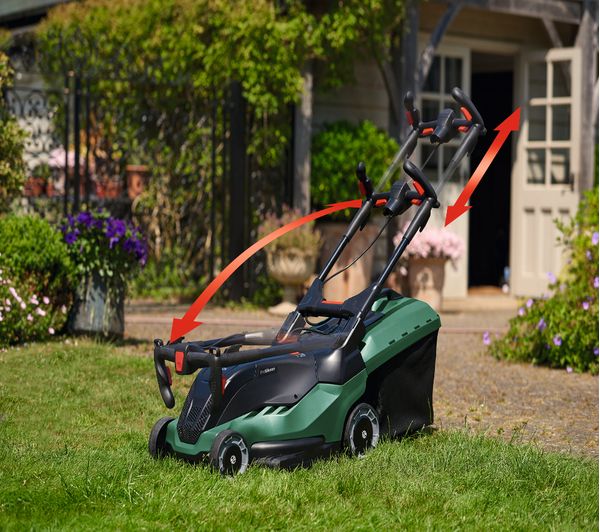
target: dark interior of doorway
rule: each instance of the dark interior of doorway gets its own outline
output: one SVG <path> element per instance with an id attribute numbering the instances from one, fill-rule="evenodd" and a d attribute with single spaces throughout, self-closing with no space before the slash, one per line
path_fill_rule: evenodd
<path id="1" fill-rule="evenodd" d="M 511 172 L 512 160 L 510 139 L 504 145 L 494 160 L 471 198 L 471 208 L 469 218 L 469 246 L 468 277 L 469 287 L 484 286 L 499 286 L 503 284 L 505 267 L 509 265 L 510 207 Z M 476 168 L 496 135 L 494 128 L 511 114 L 513 105 L 513 75 L 512 58 L 485 54 L 473 54 L 472 61 L 473 69 L 471 83 L 471 94 L 486 124 L 488 133 L 475 149 L 471 157 L 471 173 Z"/>

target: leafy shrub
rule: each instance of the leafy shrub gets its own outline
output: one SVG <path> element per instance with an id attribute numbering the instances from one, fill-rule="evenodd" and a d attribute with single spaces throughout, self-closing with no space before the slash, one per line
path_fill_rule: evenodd
<path id="1" fill-rule="evenodd" d="M 332 203 L 356 198 L 359 194 L 357 182 L 355 175 L 356 165 L 361 161 L 365 162 L 368 174 L 375 185 L 383 174 L 398 148 L 396 141 L 369 121 L 364 121 L 357 125 L 353 125 L 347 122 L 341 121 L 326 126 L 313 137 L 311 151 L 311 198 L 314 206 L 319 208 Z"/>
<path id="2" fill-rule="evenodd" d="M 75 284 L 74 269 L 66 247 L 59 232 L 52 228 L 48 222 L 35 216 L 12 216 L 0 219 L 0 287 L 0 347 L 24 341 L 42 340 L 61 330 L 65 323 L 67 310 L 71 302 Z"/>
<path id="3" fill-rule="evenodd" d="M 3 89 L 9 86 L 12 78 L 12 72 L 9 65 L 7 56 L 0 51 L 0 210 L 6 210 L 14 197 L 19 194 L 23 187 L 25 179 L 25 166 L 23 156 L 25 135 L 14 118 L 10 116 L 3 100 Z"/>
<path id="4" fill-rule="evenodd" d="M 564 367 L 568 370 L 598 372 L 598 274 L 598 189 L 586 193 L 575 216 L 567 223 L 556 222 L 561 234 L 559 240 L 569 254 L 568 264 L 557 279 L 552 272 L 548 274 L 552 294 L 548 298 L 530 299 L 520 308 L 516 317 L 511 320 L 509 330 L 504 337 L 492 342 L 488 335 L 484 335 L 484 342 L 490 345 L 491 353 L 496 356 L 510 359 L 530 361 L 536 364 L 545 364 L 555 367 Z"/>
<path id="5" fill-rule="evenodd" d="M 68 246 L 68 252 L 75 266 L 79 279 L 84 279 L 92 273 L 98 273 L 101 277 L 119 284 L 125 284 L 135 272 L 138 266 L 143 267 L 147 261 L 148 253 L 145 239 L 142 235 L 140 229 L 130 222 L 112 217 L 109 212 L 99 208 L 96 212 L 83 211 L 74 217 L 69 215 L 67 222 L 62 228 L 64 239 Z"/>

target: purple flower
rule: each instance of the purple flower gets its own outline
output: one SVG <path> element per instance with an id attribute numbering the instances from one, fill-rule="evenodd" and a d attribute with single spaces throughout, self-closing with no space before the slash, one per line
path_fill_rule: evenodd
<path id="1" fill-rule="evenodd" d="M 569 373 L 569 374 L 573 372 L 573 371 L 572 367 L 568 366 L 566 368 L 567 373 Z"/>
<path id="2" fill-rule="evenodd" d="M 533 299 L 529 298 L 526 303 L 527 308 L 531 308 L 532 307 L 534 302 Z"/>
<path id="3" fill-rule="evenodd" d="M 557 280 L 556 277 L 553 272 L 549 272 L 547 273 L 547 277 L 548 279 L 550 284 L 552 284 L 556 283 Z"/>
<path id="4" fill-rule="evenodd" d="M 491 342 L 490 335 L 488 331 L 485 331 L 483 334 L 483 344 L 487 346 L 491 344 Z"/>
<path id="5" fill-rule="evenodd" d="M 523 316 L 525 315 L 525 311 L 524 307 L 520 307 L 518 310 L 518 314 L 519 316 Z"/>
<path id="6" fill-rule="evenodd" d="M 588 260 L 592 260 L 593 258 L 592 252 L 590 250 L 586 250 L 586 257 Z"/>
<path id="7" fill-rule="evenodd" d="M 599 234 L 598 232 L 594 232 L 592 235 L 592 244 L 594 245 L 598 245 L 599 241 Z"/>
<path id="8" fill-rule="evenodd" d="M 594 288 L 598 288 L 599 286 L 599 279 L 597 275 L 594 279 L 593 286 L 594 284 Z"/>
<path id="9" fill-rule="evenodd" d="M 85 225 L 88 229 L 90 227 L 93 221 L 93 217 L 92 214 L 86 211 L 83 211 L 78 214 L 76 219 L 78 223 Z"/>
<path id="10" fill-rule="evenodd" d="M 588 310 L 589 310 L 590 305 L 588 301 L 584 301 L 582 304 L 582 308 L 587 311 Z"/>
<path id="11" fill-rule="evenodd" d="M 78 229 L 74 229 L 73 231 L 66 233 L 64 238 L 66 243 L 69 245 L 71 245 L 75 243 L 79 234 L 79 230 Z"/>
<path id="12" fill-rule="evenodd" d="M 599 347 L 595 347 L 593 351 L 593 352 L 595 356 L 599 356 Z"/>
<path id="13" fill-rule="evenodd" d="M 562 344 L 562 339 L 560 335 L 555 335 L 553 339 L 553 342 L 555 346 L 561 346 Z"/>
<path id="14" fill-rule="evenodd" d="M 538 330 L 541 331 L 545 330 L 546 326 L 547 326 L 545 321 L 543 317 L 539 320 L 539 321 L 537 325 Z"/>

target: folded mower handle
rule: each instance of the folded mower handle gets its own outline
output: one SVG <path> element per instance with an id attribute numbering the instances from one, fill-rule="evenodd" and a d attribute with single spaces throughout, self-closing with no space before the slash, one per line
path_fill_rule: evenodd
<path id="1" fill-rule="evenodd" d="M 173 408 L 175 404 L 175 400 L 171 388 L 171 374 L 165 363 L 165 360 L 174 361 L 175 358 L 170 351 L 161 349 L 163 346 L 163 341 L 157 338 L 154 342 L 155 347 L 154 354 L 154 362 L 158 385 L 161 396 L 167 408 Z"/>
<path id="2" fill-rule="evenodd" d="M 477 108 L 468 96 L 458 87 L 454 87 L 451 92 L 453 99 L 462 107 L 463 114 L 467 114 L 463 111 L 466 110 L 469 116 L 465 117 L 474 125 L 477 124 L 481 125 L 479 136 L 485 135 L 486 131 L 484 122 Z"/>

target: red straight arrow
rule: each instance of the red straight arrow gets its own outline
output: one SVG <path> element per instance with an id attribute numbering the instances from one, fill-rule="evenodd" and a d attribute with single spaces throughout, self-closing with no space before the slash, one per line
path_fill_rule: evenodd
<path id="1" fill-rule="evenodd" d="M 194 320 L 226 280 L 249 258 L 269 243 L 288 232 L 309 222 L 332 213 L 348 208 L 359 208 L 363 202 L 357 199 L 333 204 L 322 210 L 315 212 L 293 221 L 285 225 L 259 240 L 239 255 L 230 263 L 220 273 L 206 288 L 190 307 L 183 317 L 173 319 L 170 337 L 171 342 L 185 335 L 203 323 Z"/>
<path id="2" fill-rule="evenodd" d="M 467 203 L 489 167 L 491 163 L 509 136 L 511 132 L 519 130 L 520 124 L 520 108 L 517 108 L 512 114 L 494 129 L 498 133 L 487 152 L 482 159 L 456 201 L 454 205 L 448 206 L 445 221 L 445 226 L 447 226 L 459 217 L 472 208 Z"/>

